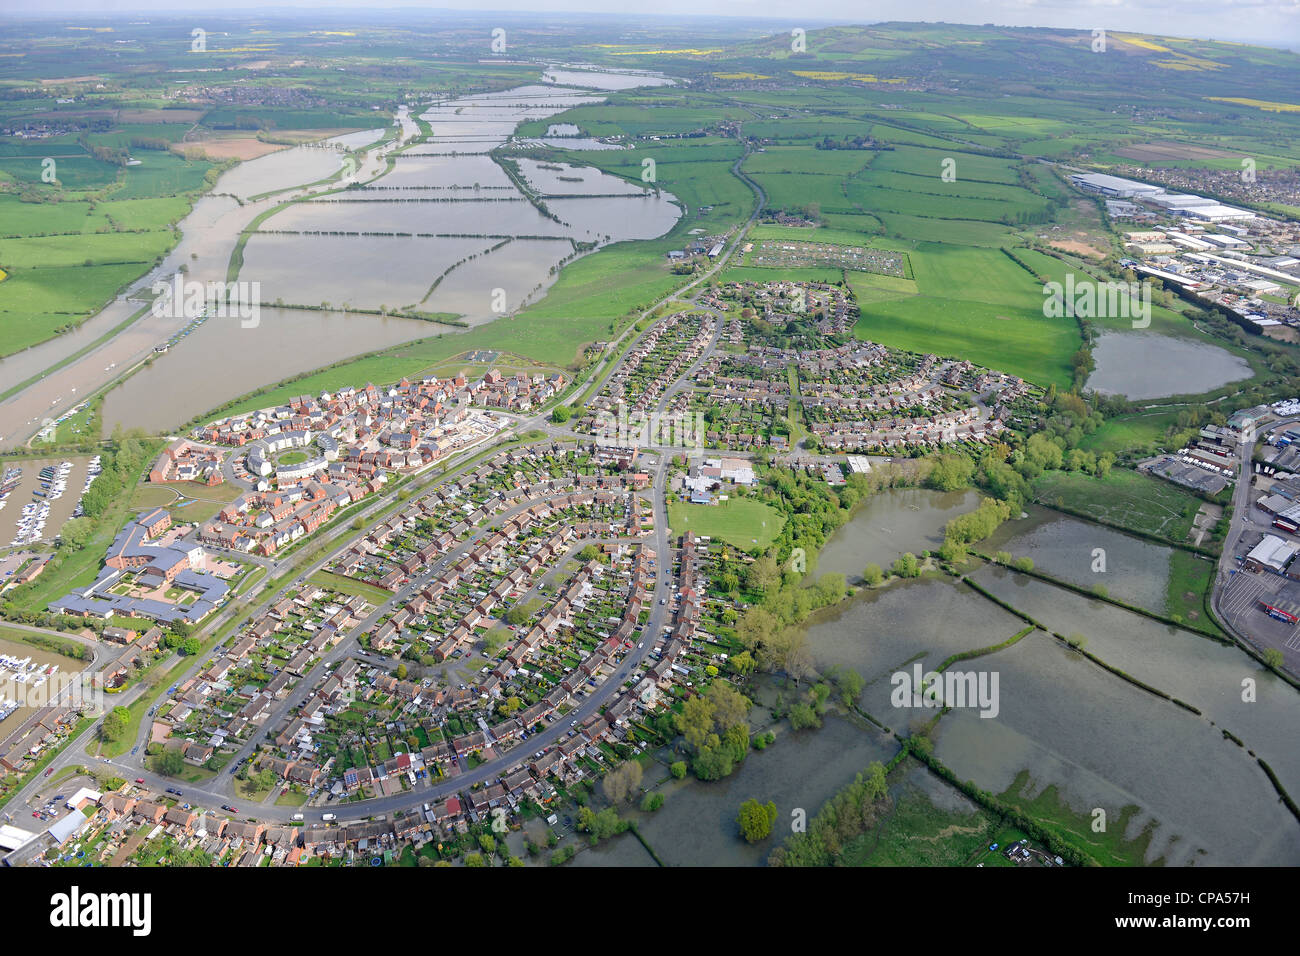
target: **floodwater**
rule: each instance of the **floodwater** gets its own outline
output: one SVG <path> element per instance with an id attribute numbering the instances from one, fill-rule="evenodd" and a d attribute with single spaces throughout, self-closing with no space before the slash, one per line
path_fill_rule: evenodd
<path id="1" fill-rule="evenodd" d="M 509 139 L 520 122 L 553 115 L 577 105 L 602 101 L 598 94 L 544 84 L 442 102 L 422 115 L 435 129 L 432 144 L 401 155 L 386 173 L 385 157 L 397 143 L 367 152 L 353 178 L 400 189 L 350 189 L 331 197 L 359 201 L 298 203 L 264 221 L 265 230 L 436 234 L 440 237 L 254 235 L 246 245 L 240 281 L 261 283 L 260 301 L 319 307 L 322 302 L 362 309 L 418 305 L 421 311 L 463 314 L 471 325 L 498 319 L 503 290 L 507 314 L 540 298 L 556 279 L 561 262 L 574 253 L 573 241 L 598 243 L 656 237 L 670 230 L 681 212 L 669 195 L 556 200 L 558 222 L 544 216 L 520 195 L 486 152 Z M 188 323 L 148 313 L 110 341 L 0 406 L 0 444 L 12 444 L 35 431 L 41 421 L 152 356 L 151 366 L 107 396 L 105 421 L 148 428 L 170 427 L 260 385 L 349 356 L 449 330 L 444 326 L 368 315 L 330 316 L 317 312 L 271 315 L 263 308 L 260 329 L 249 331 L 237 321 L 210 321 L 162 355 L 150 351 Z M 189 282 L 223 281 L 239 233 L 263 210 L 300 194 L 292 191 L 242 205 L 232 196 L 249 197 L 314 182 L 336 170 L 342 159 L 333 149 L 294 148 L 244 163 L 222 176 L 213 194 L 202 198 L 181 226 L 185 237 L 164 263 L 134 286 L 133 294 L 184 269 Z M 21 382 L 123 322 L 146 301 L 123 296 L 74 335 L 0 362 L 0 378 Z M 612 193 L 626 188 L 615 176 L 583 174 L 591 192 Z M 354 149 L 375 142 L 381 131 L 369 130 L 329 141 Z M 641 75 L 611 74 L 614 89 L 645 81 Z M 407 139 L 415 127 L 405 111 L 397 119 Z M 383 202 L 375 200 L 449 198 L 451 202 Z M 519 237 L 495 253 L 485 251 L 504 237 Z M 438 276 L 444 277 L 431 297 L 424 298 Z M 513 196 L 509 202 L 472 201 Z"/>
<path id="2" fill-rule="evenodd" d="M 1201 710 L 1209 720 L 1233 733 L 1270 764 L 1290 793 L 1300 792 L 1300 749 L 1294 745 L 1294 730 L 1300 723 L 1300 693 L 1260 666 L 1240 650 L 1001 568 L 986 568 L 972 576 L 982 587 L 1064 635 L 1083 634 L 1086 650 L 1131 675 Z M 1242 682 L 1248 680 L 1255 699 L 1251 701 Z"/>
<path id="3" fill-rule="evenodd" d="M 261 235 L 251 238 L 245 253 L 245 267 L 241 274 L 260 281 L 264 302 L 282 301 L 293 305 L 346 304 L 366 308 L 419 306 L 434 279 L 470 255 L 484 255 L 495 243 L 490 239 L 324 236 L 314 236 L 305 242 L 299 236 Z"/>
<path id="4" fill-rule="evenodd" d="M 897 751 L 897 745 L 886 737 L 839 717 L 829 715 L 821 729 L 779 732 L 775 743 L 763 751 L 751 751 L 740 769 L 724 780 L 707 783 L 691 780 L 666 782 L 659 790 L 667 797 L 661 810 L 639 817 L 639 830 L 663 862 L 670 866 L 755 866 L 765 861 L 769 853 L 789 834 L 793 811 L 802 808 L 811 819 L 822 805 L 874 761 L 887 762 Z M 777 805 L 777 818 L 772 838 L 757 845 L 750 846 L 740 835 L 735 820 L 740 804 L 750 797 Z M 625 837 L 619 840 L 636 842 L 634 837 Z"/>
<path id="5" fill-rule="evenodd" d="M 550 147 L 575 151 L 628 149 L 633 147 L 610 143 L 606 143 L 596 139 L 584 137 L 549 137 L 518 139 L 521 145 L 529 146 L 538 144 Z"/>
<path id="6" fill-rule="evenodd" d="M 1203 711 L 1203 717 L 1142 691 L 1036 630 L 1008 649 L 952 665 L 953 670 L 998 673 L 997 713 L 985 719 L 976 708 L 955 708 L 939 721 L 936 755 L 960 777 L 999 794 L 1027 770 L 1031 798 L 1051 784 L 1074 812 L 1086 815 L 1101 806 L 1114 822 L 1126 807 L 1138 807 L 1125 834 L 1131 840 L 1150 827 L 1147 862 L 1294 865 L 1300 861 L 1300 831 L 1253 757 L 1221 734 L 1228 729 L 1270 764 L 1289 791 L 1300 787 L 1300 756 L 1291 737 L 1300 715 L 1300 695 L 1236 650 L 1005 569 L 987 566 L 971 576 L 981 586 L 1062 634 L 1083 633 L 1089 652 Z M 860 707 L 897 732 L 906 734 L 934 716 L 934 709 L 893 706 L 893 674 L 932 670 L 955 653 L 998 644 L 1022 629 L 1024 622 L 966 586 L 948 580 L 924 579 L 860 592 L 848 601 L 812 616 L 805 631 L 817 670 L 850 666 L 865 678 Z M 1064 577 L 1082 575 L 1063 543 L 1080 530 L 1039 515 L 1035 523 L 1015 526 L 1009 537 L 1023 536 L 1032 554 Z M 1109 581 L 1110 592 L 1148 601 L 1163 593 L 1163 569 L 1142 577 L 1142 547 L 1107 538 L 1109 565 L 1139 580 L 1122 585 Z M 844 566 L 887 556 L 880 545 L 851 555 Z M 1254 692 L 1254 702 L 1242 701 L 1244 680 Z M 851 524 L 836 534 L 858 541 Z"/>
<path id="7" fill-rule="evenodd" d="M 909 708 L 895 708 L 891 700 L 891 676 L 898 672 L 910 672 L 919 661 L 923 673 L 935 669 L 952 654 L 1000 644 L 1025 627 L 1021 620 L 964 585 L 941 579 L 921 579 L 876 590 L 862 590 L 849 600 L 812 616 L 806 627 L 808 646 L 819 673 L 837 667 L 854 669 L 866 682 L 859 706 L 883 724 L 906 734 L 913 721 L 925 721 L 934 715 L 930 709 L 916 712 Z"/>
<path id="8" fill-rule="evenodd" d="M 1089 590 L 1101 585 L 1108 596 L 1164 615 L 1166 611 L 1172 549 L 1145 541 L 1102 526 L 1067 517 L 1033 505 L 1027 508 L 1028 518 L 1007 522 L 978 548 L 987 554 L 1005 549 L 1015 557 L 1030 557 L 1035 569 Z"/>
<path id="9" fill-rule="evenodd" d="M 1096 366 L 1087 383 L 1087 387 L 1103 394 L 1122 394 L 1132 399 L 1147 399 L 1208 392 L 1226 384 L 1250 378 L 1254 374 L 1245 360 L 1215 345 L 1145 331 L 1121 332 L 1106 330 L 1099 335 L 1092 350 Z"/>
<path id="10" fill-rule="evenodd" d="M 65 490 L 61 497 L 48 502 L 51 510 L 38 540 L 53 541 L 64 523 L 72 514 L 83 492 L 90 456 L 69 456 L 43 459 L 0 459 L 0 474 L 11 468 L 20 468 L 22 472 L 21 480 L 9 495 L 0 511 L 0 550 L 8 549 L 18 532 L 18 522 L 27 503 L 42 503 L 48 500 L 34 496 L 36 491 L 44 491 L 39 482 L 39 472 L 46 466 L 58 467 L 63 461 L 71 462 L 72 467 L 67 478 Z"/>
<path id="11" fill-rule="evenodd" d="M 230 195 L 224 195 L 228 177 L 237 175 L 240 188 L 254 195 L 282 187 L 286 173 L 284 165 L 268 164 L 283 153 L 274 153 L 236 166 L 218 180 L 214 192 L 199 199 L 181 225 L 182 239 L 161 263 L 73 333 L 58 337 L 0 361 L 0 382 L 17 383 L 37 375 L 108 333 L 139 311 L 150 300 L 149 291 L 156 281 L 170 282 L 183 268 L 187 282 L 225 282 L 230 257 L 240 233 L 260 212 L 295 193 L 242 204 Z M 14 446 L 39 429 L 42 419 L 55 416 L 153 354 L 152 349 L 187 324 L 185 320 L 148 313 L 92 351 L 60 368 L 0 405 L 0 447 Z M 358 175 L 374 174 L 382 161 L 372 151 L 362 163 Z M 372 141 L 375 137 L 369 132 L 345 135 L 326 142 Z M 304 183 L 322 178 L 306 168 Z M 333 150 L 323 149 L 314 151 L 333 158 Z"/>
<path id="12" fill-rule="evenodd" d="M 866 564 L 876 563 L 886 570 L 904 551 L 918 555 L 925 550 L 935 551 L 943 542 L 943 529 L 948 521 L 977 507 L 981 496 L 973 490 L 946 493 L 916 488 L 889 489 L 867 498 L 847 524 L 839 528 L 819 553 L 815 570 L 818 575 L 828 572 L 842 573 L 852 582 L 860 579 Z"/>
<path id="13" fill-rule="evenodd" d="M 606 90 L 620 90 L 642 87 L 673 85 L 674 81 L 660 75 L 639 71 L 614 71 L 596 68 L 589 69 L 577 68 L 570 69 L 558 68 L 550 68 L 541 76 L 545 82 L 568 86 Z"/>
<path id="14" fill-rule="evenodd" d="M 283 149 L 260 158 L 254 162 L 242 163 L 223 175 L 216 191 L 229 193 L 245 200 L 262 193 L 286 189 L 324 179 L 341 168 L 344 158 L 344 149 L 367 145 L 378 140 L 383 132 L 382 128 L 354 134 L 350 134 L 325 141 L 323 145 L 301 145 Z"/>
<path id="15" fill-rule="evenodd" d="M 41 649 L 26 643 L 10 641 L 0 638 L 0 654 L 18 659 L 31 658 L 30 663 L 39 663 L 45 667 L 58 664 L 58 674 L 79 672 L 85 665 L 80 661 Z M 0 712 L 8 709 L 7 704 L 11 702 L 23 703 L 22 693 L 26 688 L 21 684 L 12 683 L 15 672 L 0 665 Z M 0 720 L 0 740 L 21 726 L 33 713 L 33 707 L 20 706 L 8 717 Z M 48 693 L 53 684 L 48 678 L 41 688 L 34 689 L 28 693 Z M 28 744 L 34 744 L 40 735 L 33 735 L 28 738 Z M 19 825 L 24 825 L 20 819 Z"/>
<path id="16" fill-rule="evenodd" d="M 983 719 L 971 708 L 955 708 L 939 722 L 935 754 L 959 777 L 997 794 L 1007 790 L 1022 771 L 1029 771 L 1029 799 L 1051 784 L 1072 811 L 1090 821 L 1099 807 L 1113 826 L 1127 807 L 1136 807 L 1124 835 L 1131 840 L 1151 827 L 1146 862 L 1176 865 L 1294 865 L 1300 861 L 1300 829 L 1255 761 L 1205 720 L 1111 675 L 1041 632 L 1034 632 L 1010 649 L 976 662 L 980 669 L 997 668 L 1001 709 L 995 719 Z"/>
<path id="17" fill-rule="evenodd" d="M 125 427 L 141 427 L 154 433 L 169 430 L 229 400 L 286 377 L 324 366 L 355 354 L 453 331 L 451 327 L 412 319 L 289 309 L 261 308 L 257 327 L 242 329 L 238 318 L 213 318 L 106 395 L 102 409 L 106 434 L 119 422 Z"/>
<path id="18" fill-rule="evenodd" d="M 458 314 L 472 326 L 497 319 L 539 299 L 557 278 L 560 263 L 575 252 L 573 242 L 596 243 L 655 238 L 669 231 L 682 213 L 670 196 L 654 193 L 595 169 L 570 166 L 548 170 L 529 160 L 519 161 L 524 177 L 545 196 L 550 218 L 529 202 L 486 151 L 508 140 L 521 121 L 547 116 L 598 98 L 576 91 L 536 85 L 496 93 L 471 96 L 441 103 L 422 114 L 433 130 L 432 145 L 398 154 L 393 169 L 365 187 L 294 206 L 266 220 L 246 245 L 241 279 L 262 282 L 264 300 L 303 305 L 346 302 L 357 308 L 416 306 L 422 311 Z M 343 233 L 347 236 L 311 235 L 307 233 Z M 513 241 L 494 249 L 505 237 Z"/>
<path id="19" fill-rule="evenodd" d="M 522 172 L 531 188 L 545 195 L 563 195 L 605 193 L 641 197 L 652 191 L 632 182 L 603 174 L 600 170 L 590 167 L 575 166 L 567 163 L 545 163 L 529 159 L 520 159 L 519 164 Z"/>

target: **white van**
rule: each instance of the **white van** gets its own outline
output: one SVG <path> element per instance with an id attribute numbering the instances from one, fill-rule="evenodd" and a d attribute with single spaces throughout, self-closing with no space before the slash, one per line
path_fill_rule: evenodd
<path id="1" fill-rule="evenodd" d="M 292 821 L 300 821 L 304 820 L 304 813 L 296 813 L 292 815 Z"/>
<path id="2" fill-rule="evenodd" d="M 322 821 L 326 821 L 327 822 L 336 820 L 336 815 L 332 813 L 326 813 L 321 816 Z"/>

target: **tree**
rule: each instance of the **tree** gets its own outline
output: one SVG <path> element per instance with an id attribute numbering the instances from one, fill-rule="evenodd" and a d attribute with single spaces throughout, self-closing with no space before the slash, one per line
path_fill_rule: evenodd
<path id="1" fill-rule="evenodd" d="M 774 555 L 768 552 L 753 562 L 746 571 L 746 586 L 752 590 L 765 592 L 777 585 L 780 580 L 780 573 Z"/>
<path id="2" fill-rule="evenodd" d="M 184 770 L 184 760 L 180 750 L 168 748 L 157 759 L 157 771 L 165 776 L 174 777 L 178 776 Z"/>
<path id="3" fill-rule="evenodd" d="M 915 555 L 909 552 L 905 552 L 900 558 L 896 560 L 892 568 L 893 573 L 902 578 L 909 578 L 918 577 L 920 573 L 919 564 Z"/>
<path id="4" fill-rule="evenodd" d="M 830 676 L 837 686 L 841 694 L 842 701 L 846 707 L 851 707 L 861 694 L 865 686 L 865 682 L 861 675 L 854 669 L 837 667 L 832 670 Z"/>
<path id="5" fill-rule="evenodd" d="M 755 844 L 770 837 L 777 815 L 775 803 L 770 801 L 765 805 L 752 798 L 741 804 L 737 819 L 742 835 L 748 843 Z"/>
<path id="6" fill-rule="evenodd" d="M 1264 650 L 1263 655 L 1263 659 L 1266 666 L 1276 671 L 1280 671 L 1284 663 L 1284 656 L 1282 651 L 1276 648 L 1269 648 Z"/>
<path id="7" fill-rule="evenodd" d="M 733 671 L 738 675 L 745 676 L 753 672 L 755 666 L 755 662 L 749 651 L 743 651 L 728 658 L 728 664 Z"/>
<path id="8" fill-rule="evenodd" d="M 556 424 L 562 424 L 568 421 L 572 417 L 573 409 L 568 406 L 561 405 L 556 407 L 552 410 L 551 417 L 552 422 Z"/>
<path id="9" fill-rule="evenodd" d="M 184 656 L 195 656 L 199 654 L 201 650 L 201 644 L 198 638 L 194 637 L 187 637 L 181 642 L 180 649 L 180 653 Z"/>
<path id="10" fill-rule="evenodd" d="M 933 465 L 927 480 L 928 486 L 941 491 L 951 491 L 963 489 L 970 486 L 974 473 L 975 465 L 968 455 L 958 452 L 938 455 L 933 460 Z"/>
<path id="11" fill-rule="evenodd" d="M 863 571 L 863 579 L 866 585 L 873 587 L 877 586 L 883 581 L 883 571 L 879 565 L 875 563 L 869 563 Z"/>
<path id="12" fill-rule="evenodd" d="M 591 834 L 591 841 L 593 845 L 601 840 L 619 832 L 621 823 L 616 808 L 610 807 L 596 813 L 586 806 L 579 810 L 577 829 Z"/>
<path id="13" fill-rule="evenodd" d="M 683 779 L 687 772 L 687 765 L 685 761 L 676 761 L 671 764 L 669 768 L 671 775 L 676 779 Z"/>
<path id="14" fill-rule="evenodd" d="M 78 550 L 86 546 L 94 535 L 94 524 L 91 518 L 85 517 L 69 519 L 62 527 L 59 535 L 62 545 Z"/>
<path id="15" fill-rule="evenodd" d="M 802 702 L 791 708 L 789 718 L 792 729 L 797 730 L 821 726 L 821 720 L 810 703 Z"/>
<path id="16" fill-rule="evenodd" d="M 102 739 L 109 741 L 118 741 L 126 731 L 129 719 L 129 712 L 125 707 L 115 706 L 105 717 L 101 725 L 100 732 Z"/>
<path id="17" fill-rule="evenodd" d="M 399 662 L 396 671 L 396 678 L 399 680 L 405 680 L 408 672 L 405 662 Z"/>
<path id="18" fill-rule="evenodd" d="M 637 760 L 628 760 L 606 774 L 602 784 L 606 798 L 616 806 L 630 799 L 640 786 L 643 775 L 643 768 Z"/>
<path id="19" fill-rule="evenodd" d="M 665 799 L 662 793 L 654 792 L 656 793 L 647 793 L 641 801 L 640 808 L 643 812 L 654 812 L 661 808 Z"/>

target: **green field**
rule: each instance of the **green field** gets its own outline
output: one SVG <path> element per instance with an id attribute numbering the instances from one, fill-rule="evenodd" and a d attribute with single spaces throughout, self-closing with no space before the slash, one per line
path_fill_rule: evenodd
<path id="1" fill-rule="evenodd" d="M 908 250 L 915 278 L 916 294 L 881 298 L 879 284 L 850 272 L 850 288 L 862 290 L 861 317 L 854 331 L 859 337 L 902 349 L 963 358 L 1016 375 L 1042 385 L 1069 386 L 1073 376 L 1070 357 L 1082 343 L 1075 321 L 1043 317 L 1041 284 L 999 250 L 924 242 Z"/>
<path id="2" fill-rule="evenodd" d="M 1191 494 L 1170 483 L 1125 469 L 1115 468 L 1104 478 L 1092 477 L 1075 472 L 1047 472 L 1035 484 L 1035 500 L 1050 505 L 1060 504 L 1072 510 L 1088 514 L 1114 525 L 1180 542 L 1184 541 L 1202 501 Z"/>
<path id="3" fill-rule="evenodd" d="M 360 596 L 374 605 L 381 605 L 393 597 L 391 593 L 365 583 L 325 571 L 319 571 L 310 576 L 308 580 L 324 588 L 352 596 Z"/>
<path id="4" fill-rule="evenodd" d="M 786 520 L 784 515 L 768 505 L 754 499 L 733 497 L 716 505 L 692 504 L 680 501 L 671 502 L 669 506 L 669 522 L 674 535 L 682 534 L 689 530 L 701 535 L 720 539 L 747 551 L 756 548 L 765 549 L 775 540 Z"/>
<path id="5" fill-rule="evenodd" d="M 971 806 L 971 812 L 936 807 L 923 791 L 905 783 L 877 826 L 842 847 L 837 863 L 846 866 L 971 866 L 980 861 L 992 866 L 992 859 L 1002 857 L 987 850 L 1000 826 L 1000 819 L 981 808 Z"/>
<path id="6" fill-rule="evenodd" d="M 1216 634 L 1222 633 L 1219 628 L 1205 612 L 1205 597 L 1215 577 L 1216 566 L 1213 561 L 1194 554 L 1174 549 L 1171 553 L 1169 581 L 1167 587 L 1166 613 L 1171 617 L 1182 621 L 1193 627 Z"/>

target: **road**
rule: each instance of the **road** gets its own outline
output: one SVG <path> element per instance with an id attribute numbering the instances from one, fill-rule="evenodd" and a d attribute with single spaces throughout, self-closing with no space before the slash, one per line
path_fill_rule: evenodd
<path id="1" fill-rule="evenodd" d="M 1239 475 L 1232 497 L 1232 520 L 1220 554 L 1212 598 L 1212 606 L 1221 623 L 1237 640 L 1259 651 L 1272 647 L 1282 651 L 1286 668 L 1293 673 L 1300 673 L 1300 649 L 1295 646 L 1294 631 L 1281 641 L 1276 638 L 1283 629 L 1273 625 L 1272 619 L 1265 617 L 1255 601 L 1232 600 L 1232 596 L 1251 577 L 1268 577 L 1240 570 L 1236 560 L 1237 555 L 1245 553 L 1243 539 L 1250 535 L 1279 532 L 1272 527 L 1272 519 L 1255 508 L 1252 497 L 1256 489 L 1251 483 L 1253 455 L 1256 445 L 1271 432 L 1300 422 L 1300 416 L 1273 420 L 1265 427 L 1257 427 L 1256 434 L 1238 443 Z"/>

